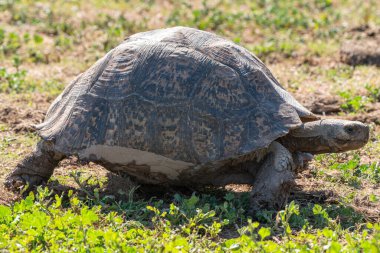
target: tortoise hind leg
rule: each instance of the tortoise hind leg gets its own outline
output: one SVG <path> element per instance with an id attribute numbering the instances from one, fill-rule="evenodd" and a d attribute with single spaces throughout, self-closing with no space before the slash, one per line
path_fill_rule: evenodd
<path id="1" fill-rule="evenodd" d="M 65 156 L 62 154 L 53 150 L 51 143 L 46 141 L 40 141 L 37 145 L 35 151 L 34 151 L 20 162 L 18 164 L 14 170 L 7 176 L 4 183 L 6 188 L 13 190 L 18 190 L 22 186 L 28 184 L 31 186 L 36 186 L 41 184 L 49 179 L 53 173 L 54 169 L 58 164 Z"/>
<path id="2" fill-rule="evenodd" d="M 277 142 L 273 142 L 268 149 L 268 154 L 265 159 L 255 177 L 253 184 L 253 189 L 251 193 L 251 206 L 253 211 L 263 207 L 278 208 L 283 206 L 286 202 L 290 192 L 291 187 L 294 185 L 294 174 L 295 166 L 292 155 L 284 146 Z"/>

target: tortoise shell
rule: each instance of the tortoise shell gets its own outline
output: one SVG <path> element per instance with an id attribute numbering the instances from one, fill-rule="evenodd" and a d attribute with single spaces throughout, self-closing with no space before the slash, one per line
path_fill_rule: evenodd
<path id="1" fill-rule="evenodd" d="M 176 160 L 196 164 L 200 164 L 237 157 L 266 147 L 276 139 L 287 134 L 289 130 L 297 127 L 304 121 L 314 120 L 318 118 L 302 106 L 282 87 L 263 63 L 246 49 L 228 40 L 211 33 L 184 27 L 174 27 L 135 34 L 113 49 L 86 71 L 72 81 L 50 107 L 44 122 L 37 127 L 42 138 L 55 142 L 55 150 L 68 154 L 77 154 L 96 145 L 124 147 L 131 151 L 138 150 Z"/>

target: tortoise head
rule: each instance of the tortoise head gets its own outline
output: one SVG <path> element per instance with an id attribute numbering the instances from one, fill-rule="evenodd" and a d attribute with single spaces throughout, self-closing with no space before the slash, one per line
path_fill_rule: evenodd
<path id="1" fill-rule="evenodd" d="M 364 146 L 369 140 L 369 126 L 357 121 L 352 121 L 336 119 L 326 119 L 322 120 L 304 123 L 301 127 L 293 130 L 284 138 L 283 142 L 285 146 L 289 143 L 291 149 L 295 151 L 308 152 L 313 154 L 326 153 L 335 153 L 358 149 Z"/>
<path id="2" fill-rule="evenodd" d="M 333 152 L 342 152 L 357 149 L 362 147 L 368 142 L 369 138 L 369 129 L 368 125 L 362 123 L 357 121 L 337 120 L 322 120 L 320 123 L 323 136 L 329 144 L 329 145 Z"/>

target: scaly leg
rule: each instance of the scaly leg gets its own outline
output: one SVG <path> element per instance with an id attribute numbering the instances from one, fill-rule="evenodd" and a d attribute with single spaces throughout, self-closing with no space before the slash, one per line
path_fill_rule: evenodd
<path id="1" fill-rule="evenodd" d="M 64 157 L 64 155 L 52 149 L 52 144 L 48 142 L 44 141 L 40 141 L 37 145 L 35 151 L 34 151 L 20 162 L 16 167 L 7 177 L 4 184 L 6 188 L 13 190 L 18 190 L 22 186 L 29 184 L 29 186 L 34 186 L 39 185 L 46 181 L 50 178 L 53 173 L 54 169 L 58 164 Z"/>
<path id="2" fill-rule="evenodd" d="M 293 159 L 295 166 L 294 172 L 297 174 L 307 169 L 308 165 L 309 162 L 313 159 L 313 155 L 309 153 L 307 153 L 296 151 L 293 155 Z"/>
<path id="3" fill-rule="evenodd" d="M 283 206 L 286 202 L 291 188 L 294 184 L 294 172 L 296 168 L 295 163 L 294 165 L 292 154 L 283 146 L 279 142 L 274 142 L 269 146 L 267 155 L 255 177 L 253 184 L 253 189 L 251 193 L 251 204 L 252 210 L 256 210 L 262 207 L 278 208 Z"/>

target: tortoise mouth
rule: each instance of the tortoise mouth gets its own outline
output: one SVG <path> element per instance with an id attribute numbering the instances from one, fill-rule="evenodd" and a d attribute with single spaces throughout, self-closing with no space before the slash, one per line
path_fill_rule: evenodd
<path id="1" fill-rule="evenodd" d="M 338 152 L 342 152 L 350 150 L 354 150 L 362 147 L 369 141 L 365 140 L 357 140 L 338 138 L 334 138 L 334 149 Z"/>
<path id="2" fill-rule="evenodd" d="M 339 138 L 333 138 L 335 143 L 339 145 L 344 145 L 351 142 L 353 141 L 349 139 Z"/>

